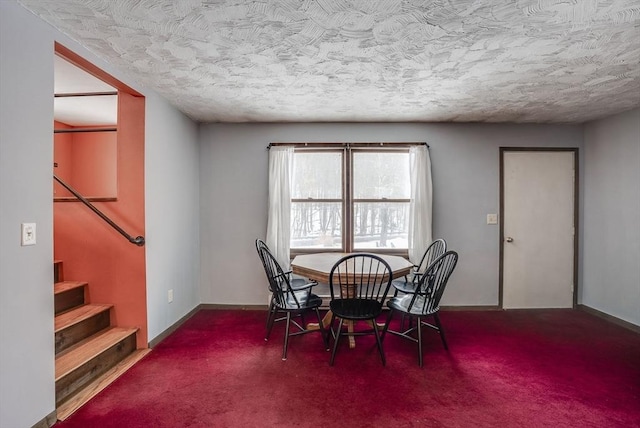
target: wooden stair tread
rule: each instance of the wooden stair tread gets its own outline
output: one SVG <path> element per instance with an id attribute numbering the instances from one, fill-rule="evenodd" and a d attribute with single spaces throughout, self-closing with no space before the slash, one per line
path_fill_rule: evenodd
<path id="1" fill-rule="evenodd" d="M 95 315 L 108 310 L 114 306 L 111 304 L 87 304 L 82 306 L 81 306 L 62 313 L 56 316 L 54 322 L 55 330 L 54 328 L 55 333 L 80 322 Z"/>
<path id="2" fill-rule="evenodd" d="M 78 409 L 119 377 L 151 351 L 151 349 L 138 349 L 124 359 L 115 366 L 98 378 L 80 390 L 70 399 L 61 404 L 56 410 L 57 418 L 62 421 L 66 419 Z"/>
<path id="3" fill-rule="evenodd" d="M 98 355 L 103 351 L 118 343 L 125 338 L 137 332 L 138 328 L 129 328 L 113 327 L 96 334 L 62 353 L 55 359 L 55 378 L 56 382 L 66 375 Z"/>
<path id="4" fill-rule="evenodd" d="M 75 288 L 83 287 L 88 285 L 88 283 L 83 281 L 62 281 L 54 284 L 54 295 L 57 294 L 65 292 L 71 290 Z"/>

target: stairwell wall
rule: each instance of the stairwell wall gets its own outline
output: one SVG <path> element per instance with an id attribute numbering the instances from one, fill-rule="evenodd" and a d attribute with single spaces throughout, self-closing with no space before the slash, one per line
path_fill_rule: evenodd
<path id="1" fill-rule="evenodd" d="M 147 287 L 148 333 L 150 342 L 200 304 L 199 286 L 200 248 L 199 152 L 197 124 L 176 110 L 156 94 L 149 93 L 147 97 L 146 133 L 147 139 L 145 158 L 147 253 Z M 168 290 L 173 290 L 173 302 L 168 302 Z"/>

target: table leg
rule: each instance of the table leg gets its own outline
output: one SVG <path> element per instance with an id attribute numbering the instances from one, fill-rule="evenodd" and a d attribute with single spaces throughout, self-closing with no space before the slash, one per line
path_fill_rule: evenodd
<path id="1" fill-rule="evenodd" d="M 352 321 L 347 321 L 347 326 L 349 334 L 354 332 L 354 322 Z M 355 337 L 353 336 L 348 336 L 349 342 L 349 346 L 351 349 L 355 348 Z"/>
<path id="2" fill-rule="evenodd" d="M 329 309 L 323 318 L 322 321 L 323 328 L 328 328 L 330 324 L 332 315 L 332 311 L 330 310 Z M 318 323 L 308 323 L 306 327 L 309 330 L 317 330 L 320 328 L 319 327 Z"/>
<path id="3" fill-rule="evenodd" d="M 328 310 L 322 320 L 323 328 L 328 328 L 330 325 L 332 315 L 332 311 Z M 346 321 L 347 327 L 349 333 L 354 333 L 354 321 Z M 319 328 L 318 323 L 308 323 L 306 327 L 309 330 L 318 330 Z M 355 336 L 348 336 L 349 343 L 349 347 L 353 349 L 355 346 Z"/>
<path id="4" fill-rule="evenodd" d="M 378 328 L 383 328 L 385 324 L 386 323 L 377 323 Z M 373 322 L 375 321 L 367 321 L 367 322 L 373 329 Z"/>
<path id="5" fill-rule="evenodd" d="M 328 328 L 330 325 L 332 315 L 332 311 L 328 310 L 322 320 L 323 328 Z M 318 323 L 308 323 L 306 328 L 309 330 L 318 330 L 319 326 Z M 353 321 L 346 321 L 348 332 L 353 333 L 354 329 L 354 325 Z M 355 348 L 355 339 L 353 336 L 349 336 L 349 348 Z"/>

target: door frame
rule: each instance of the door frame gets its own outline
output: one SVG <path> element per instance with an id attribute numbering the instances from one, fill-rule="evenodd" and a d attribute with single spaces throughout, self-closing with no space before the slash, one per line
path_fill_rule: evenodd
<path id="1" fill-rule="evenodd" d="M 499 191 L 500 195 L 499 218 L 499 298 L 498 307 L 503 310 L 504 277 L 504 201 L 505 197 L 504 186 L 504 156 L 506 152 L 572 152 L 574 160 L 574 189 L 573 220 L 574 224 L 573 245 L 573 308 L 577 308 L 578 283 L 579 219 L 579 148 L 565 147 L 499 147 Z"/>

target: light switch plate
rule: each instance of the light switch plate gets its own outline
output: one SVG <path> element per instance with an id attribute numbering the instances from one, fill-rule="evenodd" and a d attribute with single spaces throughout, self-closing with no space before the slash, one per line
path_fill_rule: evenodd
<path id="1" fill-rule="evenodd" d="M 36 223 L 21 223 L 21 245 L 25 246 L 36 245 Z"/>
<path id="2" fill-rule="evenodd" d="M 487 214 L 487 224 L 490 225 L 494 225 L 498 223 L 498 215 L 496 214 Z"/>

